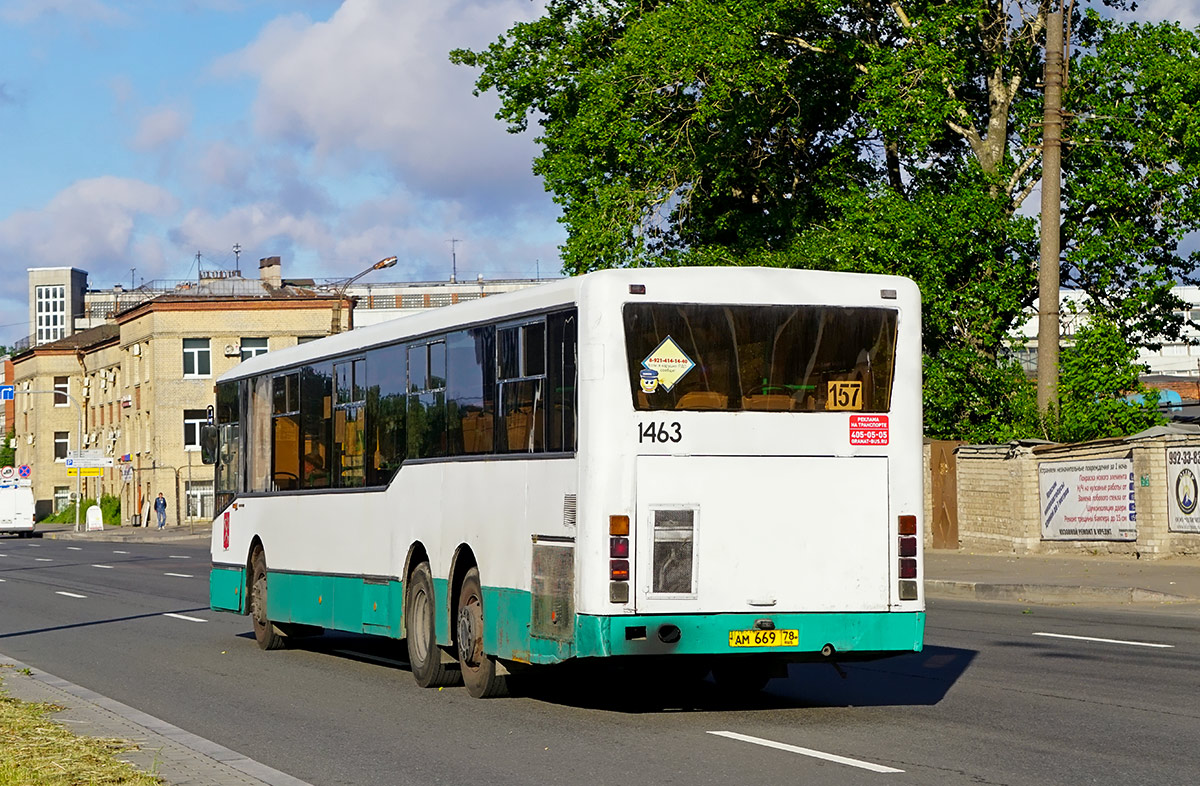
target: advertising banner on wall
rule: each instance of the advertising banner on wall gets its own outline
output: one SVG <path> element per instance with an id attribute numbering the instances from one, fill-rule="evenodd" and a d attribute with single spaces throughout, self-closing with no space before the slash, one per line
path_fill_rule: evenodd
<path id="1" fill-rule="evenodd" d="M 1179 448 L 1167 447 L 1166 452 L 1167 476 L 1168 484 L 1167 493 L 1169 513 L 1168 526 L 1170 532 L 1200 532 L 1200 511 L 1198 505 L 1200 470 L 1200 448 Z"/>
<path id="2" fill-rule="evenodd" d="M 1137 537 L 1133 466 L 1132 458 L 1082 461 L 1042 462 L 1039 466 L 1039 489 L 1043 540 L 1097 540 L 1134 541 Z"/>

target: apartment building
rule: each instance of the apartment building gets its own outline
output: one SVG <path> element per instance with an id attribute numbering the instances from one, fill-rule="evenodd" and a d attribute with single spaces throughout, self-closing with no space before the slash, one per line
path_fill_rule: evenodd
<path id="1" fill-rule="evenodd" d="M 125 523 L 144 523 L 150 501 L 161 491 L 169 502 L 168 519 L 173 524 L 212 516 L 212 468 L 200 463 L 199 430 L 208 419 L 215 378 L 247 357 L 327 335 L 337 295 L 263 280 L 219 279 L 156 297 L 115 314 L 112 321 L 25 350 L 14 357 L 17 463 L 30 465 L 39 518 L 66 505 L 77 488 L 85 498 L 103 494 L 120 494 Z M 101 469 L 97 477 L 77 478 L 69 476 L 65 458 L 81 448 L 113 458 L 114 467 Z"/>
<path id="2" fill-rule="evenodd" d="M 150 503 L 161 491 L 167 499 L 169 524 L 212 518 L 213 472 L 199 460 L 199 432 L 214 401 L 213 380 L 245 358 L 328 335 L 335 327 L 345 330 L 442 306 L 540 284 L 541 279 L 365 284 L 347 287 L 344 280 L 285 279 L 278 256 L 259 260 L 259 279 L 243 279 L 240 270 L 200 271 L 196 280 L 151 282 L 140 286 L 87 289 L 87 272 L 68 267 L 29 269 L 30 336 L 16 346 L 9 378 L 17 387 L 10 423 L 16 434 L 18 464 L 30 464 L 38 518 L 65 507 L 76 492 L 87 498 L 118 494 L 126 524 L 147 522 Z M 113 458 L 113 466 L 82 478 L 67 474 L 66 457 L 81 449 Z"/>

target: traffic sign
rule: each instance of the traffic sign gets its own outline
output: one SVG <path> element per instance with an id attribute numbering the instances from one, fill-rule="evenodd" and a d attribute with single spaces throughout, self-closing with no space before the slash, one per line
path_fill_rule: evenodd
<path id="1" fill-rule="evenodd" d="M 31 475 L 31 468 L 28 464 L 24 464 L 19 466 L 17 470 L 19 477 L 23 479 L 28 479 Z"/>
<path id="2" fill-rule="evenodd" d="M 102 467 L 74 466 L 68 466 L 66 474 L 70 477 L 100 477 L 102 474 Z"/>
<path id="3" fill-rule="evenodd" d="M 103 455 L 102 451 L 73 451 L 68 453 L 65 462 L 68 469 L 75 467 L 93 468 L 114 467 L 114 462 L 112 457 Z"/>
<path id="4" fill-rule="evenodd" d="M 0 467 L 0 480 L 6 481 L 14 479 L 17 473 L 15 468 L 12 465 Z"/>
<path id="5" fill-rule="evenodd" d="M 15 400 L 15 385 L 0 385 L 0 400 Z"/>

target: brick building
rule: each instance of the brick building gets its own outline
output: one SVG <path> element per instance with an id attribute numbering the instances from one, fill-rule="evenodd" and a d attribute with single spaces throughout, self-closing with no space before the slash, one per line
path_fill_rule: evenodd
<path id="1" fill-rule="evenodd" d="M 17 463 L 31 465 L 38 518 L 66 505 L 78 485 L 85 498 L 119 493 L 125 522 L 145 521 L 148 502 L 161 491 L 168 500 L 170 524 L 212 516 L 212 468 L 200 463 L 199 428 L 206 420 L 215 378 L 246 357 L 327 335 L 337 295 L 289 285 L 271 277 L 268 263 L 263 280 L 229 279 L 205 281 L 147 300 L 115 314 L 112 321 L 42 344 L 35 344 L 14 357 Z M 113 457 L 115 466 L 78 482 L 65 467 L 67 455 L 81 447 Z"/>

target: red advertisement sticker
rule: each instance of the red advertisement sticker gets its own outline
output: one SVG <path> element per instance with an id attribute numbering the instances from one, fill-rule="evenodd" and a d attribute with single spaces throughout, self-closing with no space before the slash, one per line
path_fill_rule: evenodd
<path id="1" fill-rule="evenodd" d="M 887 415 L 851 415 L 849 419 L 849 440 L 851 445 L 889 445 L 889 424 Z"/>

